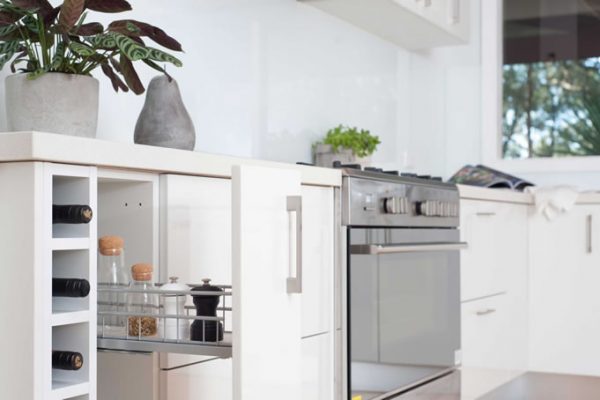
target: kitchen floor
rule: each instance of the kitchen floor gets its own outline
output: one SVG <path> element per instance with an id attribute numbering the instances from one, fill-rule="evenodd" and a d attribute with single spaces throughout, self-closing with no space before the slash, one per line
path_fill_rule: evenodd
<path id="1" fill-rule="evenodd" d="M 470 369 L 463 369 L 408 393 L 395 398 L 399 400 L 566 400 L 595 400 L 600 399 L 600 378 L 584 376 L 529 372 L 513 372 Z"/>

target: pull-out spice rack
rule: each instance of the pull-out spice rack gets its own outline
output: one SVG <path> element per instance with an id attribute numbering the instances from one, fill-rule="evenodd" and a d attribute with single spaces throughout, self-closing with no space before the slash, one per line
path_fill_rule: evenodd
<path id="1" fill-rule="evenodd" d="M 160 300 L 157 312 L 150 313 L 130 312 L 126 310 L 116 311 L 101 311 L 103 303 L 98 302 L 98 322 L 97 345 L 98 349 L 105 349 L 129 351 L 157 352 L 202 355 L 223 358 L 230 358 L 232 354 L 232 344 L 231 332 L 226 324 L 230 321 L 232 291 L 230 285 L 217 285 L 223 291 L 171 290 L 162 290 L 158 284 L 151 290 L 142 290 L 130 288 L 112 287 L 98 287 L 98 298 L 104 293 L 118 294 L 122 298 L 139 293 L 158 296 Z M 186 304 L 194 296 L 212 296 L 220 298 L 216 316 L 195 316 L 195 306 Z M 182 319 L 188 327 L 195 321 L 201 321 L 199 334 L 197 331 L 195 340 L 182 336 L 178 330 Z M 164 304 L 167 297 L 174 298 L 185 297 L 186 305 L 173 314 L 166 314 Z M 143 329 L 131 329 L 131 320 L 136 324 L 143 323 L 144 318 L 155 320 L 156 334 L 149 336 L 143 336 Z M 105 323 L 111 316 L 128 320 L 127 327 L 117 334 L 114 330 L 105 329 Z M 177 328 L 175 338 L 168 338 L 166 333 L 169 322 Z M 189 287 L 196 287 L 201 285 L 188 284 Z"/>

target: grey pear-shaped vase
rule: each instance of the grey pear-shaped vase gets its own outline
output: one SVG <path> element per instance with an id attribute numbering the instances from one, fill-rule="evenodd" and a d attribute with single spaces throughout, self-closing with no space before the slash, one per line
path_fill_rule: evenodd
<path id="1" fill-rule="evenodd" d="M 177 81 L 163 75 L 153 78 L 149 84 L 144 105 L 136 124 L 134 135 L 134 143 L 188 150 L 194 150 L 196 137 L 193 123 L 183 103 Z"/>

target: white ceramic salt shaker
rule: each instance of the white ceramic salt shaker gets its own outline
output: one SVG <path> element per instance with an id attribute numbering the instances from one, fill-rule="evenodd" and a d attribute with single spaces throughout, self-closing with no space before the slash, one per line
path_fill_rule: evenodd
<path id="1" fill-rule="evenodd" d="M 189 324 L 190 320 L 186 319 L 168 318 L 160 318 L 159 332 L 163 338 L 175 340 L 189 340 Z M 185 311 L 186 295 L 180 294 L 167 294 L 161 295 L 163 307 L 162 313 L 169 315 L 176 315 L 183 316 L 187 315 Z M 187 291 L 191 289 L 187 285 L 178 283 L 178 277 L 169 277 L 170 283 L 163 285 L 160 290 L 169 291 Z"/>

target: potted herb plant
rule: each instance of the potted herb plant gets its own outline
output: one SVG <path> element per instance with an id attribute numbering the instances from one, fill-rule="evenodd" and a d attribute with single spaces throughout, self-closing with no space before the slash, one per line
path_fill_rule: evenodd
<path id="1" fill-rule="evenodd" d="M 181 61 L 167 52 L 145 45 L 146 38 L 169 50 L 182 51 L 181 44 L 160 29 L 147 23 L 126 19 L 114 21 L 106 27 L 97 22 L 86 22 L 88 11 L 115 13 L 131 10 L 131 6 L 126 0 L 64 0 L 61 5 L 54 6 L 47 0 L 0 0 L 0 70 L 7 65 L 13 73 L 5 79 L 7 121 L 9 131 L 35 130 L 91 137 L 95 136 L 98 111 L 98 82 L 90 73 L 99 69 L 109 78 L 115 91 L 131 91 L 137 94 L 143 93 L 145 89 L 132 63 L 140 61 L 152 68 L 167 74 L 161 64 L 168 63 L 181 67 Z"/>
<path id="2" fill-rule="evenodd" d="M 375 151 L 380 143 L 379 137 L 373 135 L 367 130 L 341 125 L 329 130 L 323 140 L 313 144 L 314 157 L 316 166 L 331 167 L 334 161 L 339 161 L 345 164 L 357 163 L 365 166 L 370 163 L 370 157 Z"/>

